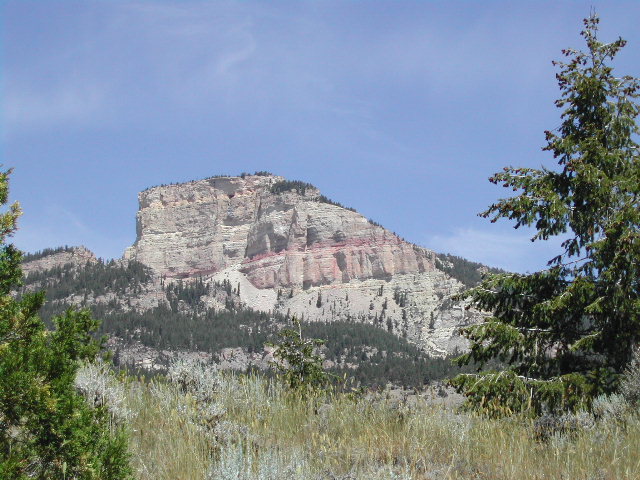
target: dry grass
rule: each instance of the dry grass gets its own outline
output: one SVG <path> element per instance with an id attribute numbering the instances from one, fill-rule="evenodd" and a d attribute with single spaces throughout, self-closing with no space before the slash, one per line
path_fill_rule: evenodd
<path id="1" fill-rule="evenodd" d="M 172 384 L 130 382 L 127 390 L 128 406 L 133 412 L 131 444 L 139 479 L 204 479 L 248 478 L 405 479 L 552 479 L 605 480 L 640 479 L 640 419 L 637 413 L 601 421 L 567 435 L 556 434 L 543 442 L 536 440 L 532 421 L 520 419 L 490 420 L 452 412 L 420 401 L 410 405 L 387 400 L 382 396 L 355 399 L 343 394 L 329 394 L 303 399 L 288 391 L 276 382 L 253 376 L 222 376 L 216 387 L 215 400 L 224 413 L 215 426 L 202 424 L 198 416 L 197 395 L 185 394 Z M 251 472 L 240 473 L 241 466 L 230 465 L 234 462 L 251 462 Z"/>
<path id="2" fill-rule="evenodd" d="M 135 416 L 131 424 L 131 448 L 133 465 L 139 479 L 144 480 L 176 479 L 193 480 L 202 480 L 211 460 L 211 443 L 198 426 L 189 420 L 189 399 L 172 386 L 163 384 L 155 385 L 135 382 L 128 385 L 129 408 L 134 412 Z"/>

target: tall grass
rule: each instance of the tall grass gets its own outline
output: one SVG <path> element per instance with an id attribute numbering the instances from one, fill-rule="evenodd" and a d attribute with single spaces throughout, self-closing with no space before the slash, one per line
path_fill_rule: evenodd
<path id="1" fill-rule="evenodd" d="M 582 421 L 563 418 L 563 428 L 549 428 L 541 436 L 539 423 L 521 418 L 493 420 L 455 412 L 419 399 L 409 402 L 388 399 L 382 393 L 359 398 L 336 392 L 321 393 L 303 398 L 288 390 L 275 380 L 252 375 L 217 375 L 213 381 L 199 382 L 156 380 L 149 382 L 129 381 L 125 387 L 127 408 L 131 413 L 131 445 L 134 466 L 140 479 L 345 479 L 560 479 L 611 480 L 640 478 L 640 417 L 637 412 L 609 407 L 605 398 L 601 402 L 603 411 L 611 410 L 597 418 L 583 413 Z"/>
<path id="2" fill-rule="evenodd" d="M 132 454 L 132 462 L 139 479 L 150 480 L 169 479 L 202 480 L 210 464 L 213 445 L 193 418 L 195 412 L 193 400 L 173 385 L 157 381 L 150 383 L 142 381 L 135 381 L 127 383 L 127 397 L 129 401 L 129 408 L 136 414 L 131 423 L 130 447 Z"/>

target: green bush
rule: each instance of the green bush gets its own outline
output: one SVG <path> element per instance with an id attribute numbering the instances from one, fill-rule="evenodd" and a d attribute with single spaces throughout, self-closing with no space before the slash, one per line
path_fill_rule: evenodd
<path id="1" fill-rule="evenodd" d="M 280 361 L 275 365 L 290 388 L 305 394 L 312 390 L 328 385 L 331 377 L 323 368 L 321 357 L 316 353 L 316 349 L 325 342 L 318 339 L 304 339 L 300 323 L 295 317 L 292 319 L 295 329 L 283 329 L 280 333 L 280 342 L 274 345 L 276 349 L 273 355 Z"/>

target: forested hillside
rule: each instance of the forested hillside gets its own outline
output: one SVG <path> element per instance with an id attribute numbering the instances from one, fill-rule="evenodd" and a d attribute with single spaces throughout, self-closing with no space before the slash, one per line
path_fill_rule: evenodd
<path id="1" fill-rule="evenodd" d="M 488 267 L 482 264 L 464 259 L 464 258 L 450 254 L 446 254 L 438 253 L 437 256 L 438 261 L 436 264 L 438 268 L 448 274 L 462 283 L 467 287 L 473 287 L 479 284 L 483 277 L 483 273 L 490 273 L 494 274 L 501 273 L 507 273 L 500 269 Z"/>
<path id="2" fill-rule="evenodd" d="M 190 282 L 160 280 L 163 296 L 167 301 L 143 310 L 132 307 L 132 300 L 142 295 L 152 282 L 151 274 L 145 266 L 137 262 L 97 261 L 81 266 L 67 264 L 43 271 L 29 273 L 24 280 L 23 291 L 42 290 L 47 291 L 47 301 L 41 311 L 42 318 L 47 322 L 73 305 L 89 308 L 95 317 L 103 320 L 98 333 L 119 339 L 118 345 L 137 343 L 157 350 L 206 352 L 216 357 L 223 349 L 240 348 L 248 354 L 263 352 L 266 343 L 276 341 L 278 331 L 291 323 L 290 317 L 276 313 L 257 312 L 240 304 L 235 286 L 228 282 L 205 282 L 201 280 Z M 390 382 L 398 386 L 417 387 L 455 374 L 463 370 L 453 366 L 449 358 L 429 358 L 415 346 L 383 329 L 364 323 L 339 321 L 331 323 L 315 322 L 301 322 L 304 336 L 325 340 L 321 352 L 331 372 L 341 377 L 345 374 L 365 386 L 382 386 Z M 213 293 L 221 299 L 222 308 L 207 307 L 201 299 Z M 37 259 L 63 250 L 51 249 L 45 252 L 28 255 L 26 259 Z M 465 371 L 471 371 L 473 367 L 466 367 Z"/>

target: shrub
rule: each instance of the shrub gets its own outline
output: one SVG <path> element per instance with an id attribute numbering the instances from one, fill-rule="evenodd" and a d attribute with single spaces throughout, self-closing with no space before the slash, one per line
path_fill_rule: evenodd
<path id="1" fill-rule="evenodd" d="M 580 432 L 585 429 L 593 428 L 595 424 L 593 416 L 586 412 L 582 411 L 577 413 L 557 414 L 550 413 L 542 415 L 536 418 L 534 424 L 534 428 L 535 438 L 540 441 L 545 441 L 551 438 L 562 436 L 570 438 L 575 436 Z"/>
<path id="2" fill-rule="evenodd" d="M 134 415 L 126 405 L 126 398 L 124 386 L 115 376 L 109 366 L 103 362 L 98 360 L 94 363 L 86 363 L 77 371 L 74 384 L 76 388 L 84 397 L 88 404 L 94 408 L 106 408 L 110 414 L 112 422 L 118 424 L 125 424 Z"/>
<path id="3" fill-rule="evenodd" d="M 623 395 L 617 394 L 612 394 L 608 395 L 602 395 L 595 398 L 592 404 L 592 411 L 595 417 L 600 420 L 620 423 L 624 422 L 629 411 L 629 404 L 626 400 Z"/>
<path id="4" fill-rule="evenodd" d="M 206 364 L 199 359 L 189 358 L 183 358 L 172 363 L 168 372 L 168 377 L 171 382 L 179 387 L 182 393 L 190 394 L 195 401 L 194 422 L 211 433 L 215 432 L 217 425 L 225 413 L 224 407 L 215 399 L 220 387 L 220 378 L 215 365 Z"/>
<path id="5" fill-rule="evenodd" d="M 631 362 L 625 370 L 623 377 L 620 384 L 620 392 L 626 401 L 633 406 L 640 406 L 640 347 L 636 347 Z"/>
<path id="6" fill-rule="evenodd" d="M 261 449 L 254 453 L 250 449 L 240 444 L 228 446 L 222 450 L 218 461 L 213 464 L 208 475 L 208 480 L 270 480 L 275 479 L 298 480 L 305 480 L 313 478 L 312 474 L 304 456 L 297 451 L 288 459 L 273 449 Z"/>

